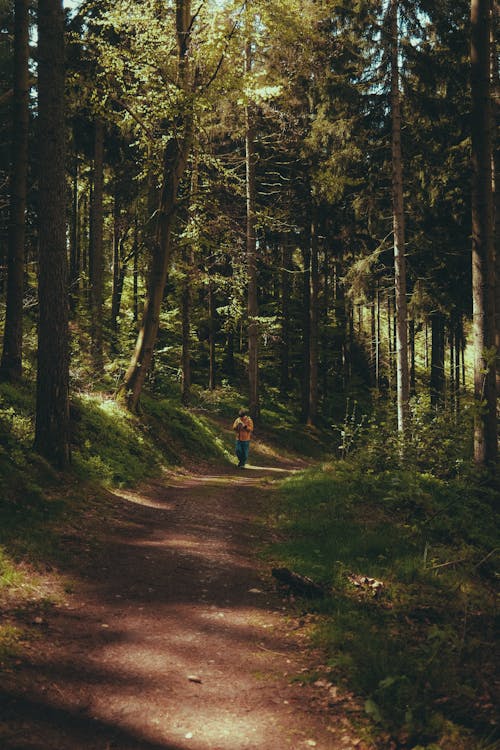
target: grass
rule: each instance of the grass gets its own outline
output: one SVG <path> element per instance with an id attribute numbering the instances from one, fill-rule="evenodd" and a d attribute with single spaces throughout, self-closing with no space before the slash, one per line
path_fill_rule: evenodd
<path id="1" fill-rule="evenodd" d="M 313 604 L 318 616 L 311 638 L 325 652 L 331 678 L 364 697 L 366 714 L 403 747 L 430 747 L 437 742 L 440 750 L 479 750 L 495 731 L 493 706 L 496 675 L 491 650 L 494 642 L 495 620 L 493 589 L 495 576 L 493 560 L 497 536 L 489 492 L 480 485 L 470 485 L 461 480 L 443 480 L 414 471 L 391 470 L 371 476 L 352 459 L 294 476 L 283 483 L 281 499 L 273 509 L 272 522 L 284 539 L 267 552 L 273 561 L 322 583 L 332 591 L 330 596 Z M 362 576 L 383 581 L 382 593 L 375 598 L 373 588 L 352 584 Z"/>
<path id="2" fill-rule="evenodd" d="M 493 714 L 495 674 L 491 655 L 495 629 L 494 592 L 497 534 L 492 512 L 497 490 L 479 477 L 459 473 L 460 461 L 451 460 L 451 439 L 431 439 L 433 425 L 424 424 L 433 448 L 432 472 L 425 468 L 424 440 L 411 446 L 416 458 L 401 468 L 397 448 L 388 456 L 388 444 L 379 425 L 356 431 L 356 440 L 346 461 L 333 461 L 309 472 L 293 475 L 284 483 L 280 499 L 270 510 L 270 520 L 283 540 L 268 551 L 270 558 L 324 584 L 333 594 L 313 605 L 316 612 L 312 641 L 323 650 L 331 679 L 362 696 L 366 711 L 382 737 L 396 740 L 400 747 L 448 750 L 494 750 Z M 142 396 L 143 416 L 134 418 L 104 394 L 81 395 L 72 401 L 73 463 L 71 472 L 63 478 L 32 452 L 34 399 L 32 388 L 0 385 L 0 597 L 16 596 L 22 607 L 44 607 L 72 588 L 69 579 L 45 587 L 39 581 L 48 565 L 62 563 L 66 569 L 80 547 L 97 548 L 95 535 L 114 513 L 113 498 L 106 488 L 132 486 L 182 466 L 229 460 L 233 442 L 228 426 L 242 399 L 231 387 L 198 394 L 194 409 L 183 409 L 176 398 Z M 256 436 L 270 450 L 316 458 L 336 452 L 331 429 L 310 429 L 297 424 L 277 398 L 267 400 Z M 15 654 L 25 636 L 8 623 L 0 631 L 0 658 Z M 384 582 L 381 596 L 375 597 L 370 586 L 354 586 L 352 575 L 370 577 Z M 445 444 L 446 456 L 436 449 Z"/>

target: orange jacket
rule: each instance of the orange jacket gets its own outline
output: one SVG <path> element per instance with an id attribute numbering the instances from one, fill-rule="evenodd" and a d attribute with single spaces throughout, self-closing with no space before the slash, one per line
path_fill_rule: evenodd
<path id="1" fill-rule="evenodd" d="M 233 429 L 237 434 L 237 439 L 242 441 L 246 441 L 250 440 L 254 428 L 253 421 L 250 417 L 245 415 L 236 419 L 233 424 Z"/>

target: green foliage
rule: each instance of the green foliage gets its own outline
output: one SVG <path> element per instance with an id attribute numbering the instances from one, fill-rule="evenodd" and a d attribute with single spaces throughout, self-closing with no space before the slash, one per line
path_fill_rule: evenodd
<path id="1" fill-rule="evenodd" d="M 497 532 L 492 506 L 492 494 L 480 483 L 456 477 L 445 479 L 411 469 L 392 468 L 377 474 L 366 470 L 366 458 L 345 460 L 289 478 L 283 483 L 281 499 L 274 510 L 274 522 L 287 539 L 269 550 L 270 557 L 332 589 L 331 596 L 313 603 L 318 615 L 312 640 L 326 650 L 332 681 L 340 681 L 366 698 L 366 711 L 373 720 L 396 737 L 427 743 L 445 740 L 453 729 L 461 739 L 455 747 L 479 748 L 479 738 L 492 730 L 491 697 L 485 697 L 485 680 L 495 681 L 490 646 L 495 628 L 491 590 L 494 581 Z M 384 584 L 379 594 L 357 583 L 359 577 L 378 580 Z M 470 735 L 477 738 L 468 745 L 460 743 Z"/>
<path id="2" fill-rule="evenodd" d="M 16 657 L 20 650 L 20 642 L 23 638 L 23 634 L 20 628 L 7 624 L 0 626 L 0 665 L 5 665 L 6 662 Z"/>
<path id="3" fill-rule="evenodd" d="M 161 455 L 148 433 L 143 430 L 141 423 L 113 400 L 94 396 L 80 396 L 74 403 L 73 417 L 75 426 L 74 441 L 78 447 L 74 454 L 73 463 L 76 471 L 80 476 L 109 485 L 129 485 L 153 476 L 158 475 L 162 461 Z"/>
<path id="4" fill-rule="evenodd" d="M 210 459 L 221 458 L 225 455 L 223 444 L 219 436 L 209 422 L 200 415 L 183 408 L 176 404 L 165 399 L 158 400 L 146 396 L 141 399 L 147 416 L 146 420 L 149 430 L 154 430 L 155 438 L 162 447 L 162 451 L 175 457 L 177 464 L 182 458 L 202 463 Z"/>

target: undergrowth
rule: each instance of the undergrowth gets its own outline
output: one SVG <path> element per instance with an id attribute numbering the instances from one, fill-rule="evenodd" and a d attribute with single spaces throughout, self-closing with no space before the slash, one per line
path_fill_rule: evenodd
<path id="1" fill-rule="evenodd" d="M 498 680 L 492 655 L 495 629 L 494 589 L 496 572 L 498 535 L 493 508 L 496 491 L 479 481 L 457 477 L 439 478 L 408 464 L 376 472 L 368 467 L 365 453 L 286 479 L 280 501 L 274 511 L 274 523 L 286 539 L 270 550 L 271 558 L 323 584 L 332 594 L 313 604 L 318 616 L 312 635 L 313 642 L 325 649 L 331 679 L 364 696 L 366 713 L 402 747 L 435 747 L 445 750 L 493 748 L 497 737 L 494 710 Z"/>

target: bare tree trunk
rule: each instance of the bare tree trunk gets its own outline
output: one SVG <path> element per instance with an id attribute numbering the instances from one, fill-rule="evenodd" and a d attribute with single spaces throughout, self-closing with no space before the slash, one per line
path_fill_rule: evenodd
<path id="1" fill-rule="evenodd" d="M 65 123 L 64 112 L 65 74 L 64 45 L 64 18 L 61 0 L 38 0 L 38 79 L 39 137 L 40 159 L 39 186 L 39 314 L 35 449 L 53 464 L 62 469 L 67 467 L 70 457 L 69 403 L 69 333 L 68 266 L 66 242 Z"/>
<path id="2" fill-rule="evenodd" d="M 214 390 L 216 386 L 216 352 L 215 341 L 216 323 L 215 310 L 214 287 L 213 281 L 210 278 L 208 285 L 208 297 L 209 319 L 209 390 Z"/>
<path id="3" fill-rule="evenodd" d="M 104 123 L 98 117 L 95 121 L 94 150 L 94 173 L 91 209 L 91 231 L 90 264 L 89 272 L 90 282 L 91 341 L 91 350 L 94 367 L 97 373 L 102 373 L 104 368 L 103 339 L 103 305 L 104 283 L 103 228 L 104 219 L 103 212 L 104 170 Z"/>
<path id="4" fill-rule="evenodd" d="M 160 314 L 171 257 L 171 232 L 176 213 L 178 197 L 178 188 L 185 171 L 193 139 L 193 113 L 191 107 L 186 107 L 184 114 L 178 117 L 174 128 L 176 135 L 168 140 L 164 151 L 162 184 L 156 234 L 149 276 L 148 295 L 145 301 L 142 320 L 131 362 L 125 376 L 120 393 L 125 399 L 129 410 L 136 412 L 139 408 L 139 401 L 145 379 L 151 365 L 158 332 Z M 176 0 L 176 25 L 178 50 L 179 86 L 187 95 L 190 87 L 188 54 L 191 28 L 191 0 Z"/>
<path id="5" fill-rule="evenodd" d="M 309 375 L 309 388 L 308 409 L 306 423 L 311 426 L 316 422 L 318 406 L 318 334 L 319 274 L 318 251 L 317 222 L 317 217 L 311 223 L 310 246 L 310 268 L 309 281 L 310 285 L 309 304 L 309 355 L 308 359 Z"/>
<path id="6" fill-rule="evenodd" d="M 472 271 L 473 305 L 474 375 L 474 389 L 477 406 L 474 434 L 474 461 L 483 466 L 495 464 L 497 459 L 496 380 L 495 365 L 495 258 L 493 232 L 492 161 L 490 70 L 490 0 L 471 0 L 471 43 L 472 151 L 473 185 L 472 194 Z"/>
<path id="7" fill-rule="evenodd" d="M 498 136 L 500 120 L 500 81 L 498 35 L 500 24 L 500 3 L 496 0 L 491 0 L 490 58 L 491 66 L 491 95 L 492 135 L 492 181 L 493 203 L 493 229 L 495 245 L 495 264 L 496 282 L 495 286 L 496 348 L 496 395 L 500 394 L 500 250 L 499 246 L 500 236 L 500 189 L 498 177 L 500 169 L 500 140 Z"/>
<path id="8" fill-rule="evenodd" d="M 191 301 L 192 297 L 191 282 L 191 270 L 189 266 L 189 252 L 184 252 L 184 259 L 185 274 L 183 282 L 181 306 L 182 304 L 182 340 L 181 363 L 182 377 L 181 396 L 181 400 L 184 405 L 188 405 L 191 397 Z"/>
<path id="9" fill-rule="evenodd" d="M 258 337 L 259 333 L 258 326 L 257 270 L 256 257 L 257 252 L 256 231 L 256 199 L 254 126 L 253 119 L 254 115 L 252 103 L 248 103 L 245 108 L 246 148 L 246 182 L 247 216 L 246 243 L 248 275 L 248 357 L 249 392 L 249 409 L 254 419 L 258 420 L 260 413 L 259 385 L 258 370 L 259 366 Z M 245 70 L 248 75 L 252 69 L 252 58 L 251 41 L 246 41 Z"/>
<path id="10" fill-rule="evenodd" d="M 135 324 L 139 319 L 139 298 L 138 279 L 139 273 L 138 262 L 139 252 L 138 229 L 138 206 L 136 209 L 134 220 L 133 258 L 133 319 Z"/>
<path id="11" fill-rule="evenodd" d="M 445 372 L 444 367 L 444 322 L 442 313 L 434 310 L 431 314 L 431 363 L 430 386 L 431 406 L 437 409 L 443 405 L 444 397 Z"/>
<path id="12" fill-rule="evenodd" d="M 120 254 L 121 226 L 121 213 L 119 199 L 119 191 L 117 182 L 115 182 L 114 189 L 113 222 L 113 252 L 112 275 L 112 292 L 111 315 L 111 327 L 114 340 L 114 347 L 116 344 L 116 338 L 118 330 L 118 319 L 121 296 L 121 288 L 123 284 L 122 270 Z"/>
<path id="13" fill-rule="evenodd" d="M 290 364 L 289 360 L 290 354 L 290 301 L 291 287 L 290 280 L 291 258 L 291 244 L 288 236 L 284 236 L 281 248 L 281 316 L 281 344 L 280 349 L 281 353 L 280 372 L 280 393 L 283 398 L 287 398 L 289 394 L 290 384 Z"/>
<path id="14" fill-rule="evenodd" d="M 302 351 L 302 422 L 307 425 L 309 409 L 310 381 L 310 355 L 311 319 L 310 315 L 311 297 L 311 246 L 310 239 L 307 235 L 303 240 L 303 246 L 302 251 L 304 272 L 303 275 L 303 299 L 302 318 L 303 322 Z"/>
<path id="15" fill-rule="evenodd" d="M 396 342 L 397 404 L 399 433 L 405 434 L 409 415 L 409 382 L 407 336 L 407 313 L 405 251 L 405 231 L 401 139 L 401 110 L 399 85 L 398 0 L 390 0 L 391 24 L 391 97 L 392 127 L 392 175 L 394 243 L 395 291 Z"/>
<path id="16" fill-rule="evenodd" d="M 376 387 L 380 389 L 380 367 L 381 331 L 380 306 L 380 294 L 379 283 L 377 279 L 376 288 L 376 295 L 375 299 L 376 309 L 376 346 L 375 377 Z"/>
<path id="17" fill-rule="evenodd" d="M 70 296 L 70 305 L 72 313 L 75 311 L 77 303 L 79 290 L 80 264 L 80 250 L 79 246 L 80 242 L 79 221 L 79 163 L 78 156 L 75 152 L 73 160 L 72 191 L 71 221 L 70 260 L 69 276 Z"/>
<path id="18" fill-rule="evenodd" d="M 29 55 L 29 19 L 28 10 L 29 4 L 27 0 L 14 0 L 14 81 L 12 131 L 12 163 L 10 183 L 10 208 L 8 238 L 8 267 L 6 313 L 2 356 L 0 366 L 0 378 L 13 381 L 20 379 L 22 374 L 23 304 L 24 280 L 24 257 L 26 198 L 27 188 L 29 112 L 28 98 L 29 94 L 29 71 L 28 67 Z"/>
<path id="19" fill-rule="evenodd" d="M 413 318 L 409 322 L 409 342 L 410 364 L 410 392 L 413 396 L 416 391 L 416 381 L 415 358 L 415 322 Z"/>

